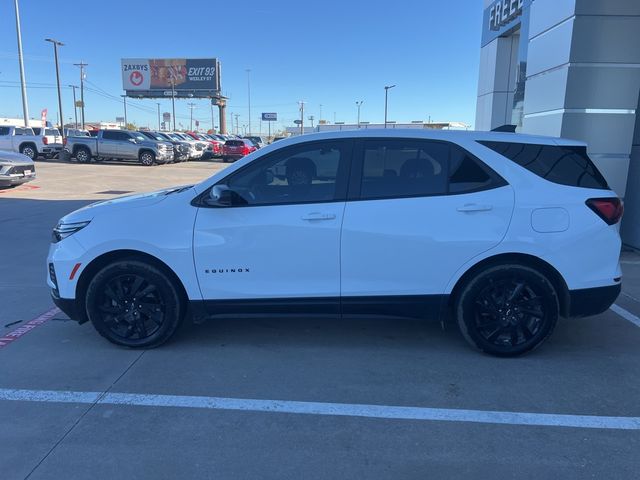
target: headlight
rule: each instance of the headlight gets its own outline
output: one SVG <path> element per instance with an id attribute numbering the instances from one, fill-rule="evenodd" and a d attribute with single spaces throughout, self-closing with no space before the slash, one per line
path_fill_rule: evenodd
<path id="1" fill-rule="evenodd" d="M 65 223 L 59 222 L 53 230 L 52 237 L 52 242 L 56 243 L 69 236 L 75 233 L 88 225 L 91 221 L 87 221 L 83 222 L 69 223 Z"/>

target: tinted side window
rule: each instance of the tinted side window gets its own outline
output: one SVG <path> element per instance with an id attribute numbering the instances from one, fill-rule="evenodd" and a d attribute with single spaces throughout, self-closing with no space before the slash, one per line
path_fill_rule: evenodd
<path id="1" fill-rule="evenodd" d="M 41 134 L 41 130 L 43 129 L 36 127 L 31 129 L 33 130 L 33 131 L 35 135 L 39 135 Z"/>
<path id="2" fill-rule="evenodd" d="M 339 196 L 338 185 L 345 176 L 345 171 L 348 159 L 348 142 L 316 142 L 275 152 L 262 159 L 250 164 L 245 168 L 220 182 L 227 185 L 241 196 L 242 204 L 251 205 L 295 204 L 302 203 L 325 202 L 336 200 Z"/>
<path id="3" fill-rule="evenodd" d="M 512 160 L 533 173 L 549 181 L 564 185 L 600 189 L 610 189 L 606 181 L 589 158 L 585 147 L 581 147 L 517 143 L 511 142 L 500 142 L 480 141 L 481 144 Z"/>
<path id="4" fill-rule="evenodd" d="M 10 128 L 8 127 L 0 127 L 0 135 L 9 135 L 10 131 Z"/>
<path id="5" fill-rule="evenodd" d="M 470 192 L 503 186 L 507 183 L 470 153 L 454 144 L 451 148 L 449 184 L 449 193 L 461 193 Z"/>
<path id="6" fill-rule="evenodd" d="M 104 130 L 102 134 L 102 138 L 105 140 L 116 140 L 117 138 L 117 134 L 118 132 L 111 130 Z"/>
<path id="7" fill-rule="evenodd" d="M 365 141 L 363 160 L 363 169 L 361 183 L 361 199 L 368 199 L 436 195 L 446 194 L 449 163 L 449 147 L 447 143 L 423 141 L 401 140 Z"/>

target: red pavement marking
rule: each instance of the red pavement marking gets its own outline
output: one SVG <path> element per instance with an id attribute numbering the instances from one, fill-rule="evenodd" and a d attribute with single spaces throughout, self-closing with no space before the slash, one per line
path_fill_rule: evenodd
<path id="1" fill-rule="evenodd" d="M 11 343 L 37 327 L 45 323 L 62 311 L 56 307 L 54 307 L 46 312 L 28 322 L 0 338 L 0 349 L 6 347 Z"/>
<path id="2" fill-rule="evenodd" d="M 39 187 L 41 186 L 29 185 L 22 185 L 12 189 L 6 189 L 0 190 L 0 194 L 11 192 L 13 192 L 23 190 L 33 190 L 41 188 Z"/>

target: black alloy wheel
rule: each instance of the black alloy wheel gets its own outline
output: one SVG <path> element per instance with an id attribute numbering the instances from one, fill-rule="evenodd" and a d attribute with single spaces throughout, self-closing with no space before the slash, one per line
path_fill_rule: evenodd
<path id="1" fill-rule="evenodd" d="M 181 322 L 182 312 L 179 296 L 170 279 L 160 270 L 150 265 L 137 261 L 120 261 L 106 267 L 97 274 L 88 286 L 86 299 L 88 315 L 98 332 L 113 343 L 130 347 L 154 347 L 163 343 L 171 337 Z"/>
<path id="2" fill-rule="evenodd" d="M 491 268 L 482 272 L 468 283 L 460 294 L 457 309 L 458 324 L 466 340 L 474 346 L 487 353 L 499 356 L 517 356 L 538 347 L 551 335 L 559 316 L 559 304 L 557 294 L 553 286 L 544 275 L 529 267 L 518 265 L 504 265 Z"/>

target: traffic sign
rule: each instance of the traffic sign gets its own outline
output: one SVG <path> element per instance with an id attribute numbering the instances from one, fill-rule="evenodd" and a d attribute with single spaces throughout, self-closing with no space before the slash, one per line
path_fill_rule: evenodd
<path id="1" fill-rule="evenodd" d="M 272 112 L 270 113 L 264 113 L 263 111 L 262 116 L 262 120 L 265 121 L 277 121 L 277 113 Z"/>

